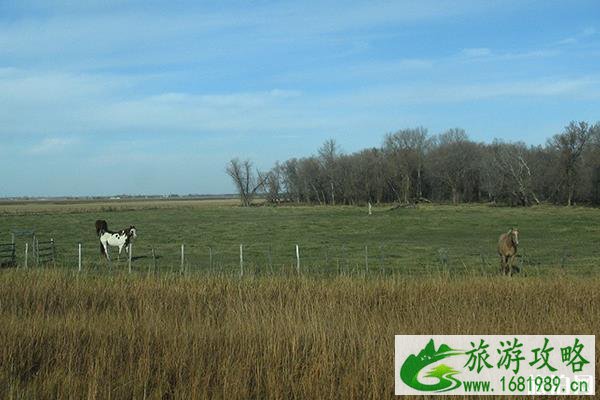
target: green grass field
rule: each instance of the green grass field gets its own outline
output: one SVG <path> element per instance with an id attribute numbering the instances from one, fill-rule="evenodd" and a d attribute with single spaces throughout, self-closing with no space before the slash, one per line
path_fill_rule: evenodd
<path id="1" fill-rule="evenodd" d="M 99 244 L 94 231 L 95 219 L 106 219 L 113 230 L 133 225 L 138 228 L 139 236 L 134 249 L 133 270 L 146 271 L 154 266 L 151 249 L 156 249 L 158 270 L 179 269 L 181 243 L 186 245 L 186 271 L 239 269 L 239 245 L 244 244 L 244 264 L 248 271 L 256 273 L 285 270 L 295 266 L 295 245 L 299 244 L 302 272 L 356 272 L 366 270 L 368 262 L 369 271 L 420 273 L 444 269 L 457 272 L 497 273 L 498 261 L 495 249 L 498 236 L 512 226 L 520 229 L 519 262 L 529 274 L 543 273 L 544 269 L 561 268 L 573 273 L 586 274 L 594 272 L 600 260 L 600 210 L 591 208 L 569 208 L 546 206 L 527 208 L 490 207 L 482 205 L 449 206 L 431 205 L 388 211 L 389 207 L 376 208 L 370 217 L 362 207 L 263 207 L 241 208 L 231 201 L 170 201 L 97 203 L 5 205 L 0 207 L 0 242 L 10 242 L 10 229 L 34 229 L 41 240 L 52 238 L 56 241 L 59 265 L 74 268 L 77 263 L 77 243 L 83 243 L 84 267 L 88 270 L 102 270 L 107 264 L 100 257 Z M 22 239 L 18 243 L 18 255 L 22 260 L 24 247 Z M 125 268 L 123 255 L 120 263 L 113 263 L 113 268 Z"/>

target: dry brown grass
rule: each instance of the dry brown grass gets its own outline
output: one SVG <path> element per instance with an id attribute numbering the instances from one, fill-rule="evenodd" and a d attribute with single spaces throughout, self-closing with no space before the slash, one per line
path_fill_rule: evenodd
<path id="1" fill-rule="evenodd" d="M 542 278 L 471 278 L 451 279 L 446 276 L 419 278 L 402 277 L 382 279 L 337 278 L 325 279 L 272 277 L 240 279 L 199 275 L 191 277 L 79 276 L 62 271 L 34 271 L 13 270 L 0 272 L 0 398 L 7 398 L 273 398 L 393 398 L 393 340 L 395 334 L 597 334 L 600 330 L 600 279 L 557 276 Z"/>
<path id="2" fill-rule="evenodd" d="M 214 207 L 224 207 L 239 206 L 239 199 L 231 198 L 201 199 L 146 199 L 94 200 L 61 200 L 33 201 L 35 200 L 24 201 L 0 202 L 0 215 L 15 215 L 49 213 L 59 213 L 63 214 L 82 213 L 151 210 L 183 208 Z"/>

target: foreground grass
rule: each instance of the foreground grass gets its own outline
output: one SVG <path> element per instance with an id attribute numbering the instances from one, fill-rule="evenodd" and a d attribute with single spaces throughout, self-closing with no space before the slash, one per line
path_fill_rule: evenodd
<path id="1" fill-rule="evenodd" d="M 278 277 L 245 279 L 198 275 L 190 277 L 134 277 L 118 274 L 110 276 L 73 275 L 65 271 L 37 271 L 8 270 L 0 272 L 0 398 L 237 398 L 393 398 L 393 338 L 397 334 L 600 334 L 600 277 L 582 278 L 563 275 L 522 278 L 450 278 L 446 275 L 424 278 L 359 279 L 343 277 L 324 279 Z"/>

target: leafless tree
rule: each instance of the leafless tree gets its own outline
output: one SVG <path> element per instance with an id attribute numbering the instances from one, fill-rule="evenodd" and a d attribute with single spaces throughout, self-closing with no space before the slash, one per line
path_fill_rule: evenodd
<path id="1" fill-rule="evenodd" d="M 525 144 L 521 142 L 515 143 L 506 143 L 499 141 L 495 141 L 492 145 L 492 167 L 497 170 L 505 178 L 504 180 L 512 196 L 517 199 L 522 206 L 527 206 L 534 202 L 538 205 L 540 202 L 533 189 L 532 184 L 534 176 L 527 159 L 528 153 L 528 149 Z"/>
<path id="2" fill-rule="evenodd" d="M 334 139 L 330 139 L 324 142 L 324 143 L 318 151 L 321 167 L 327 179 L 329 188 L 328 189 L 329 197 L 331 205 L 335 205 L 335 198 L 336 188 L 339 178 L 337 171 L 336 164 L 337 159 L 339 156 L 339 147 Z"/>
<path id="3" fill-rule="evenodd" d="M 385 136 L 383 148 L 387 155 L 388 164 L 394 171 L 388 182 L 400 201 L 400 192 L 402 192 L 403 202 L 408 204 L 411 198 L 422 198 L 423 171 L 425 155 L 430 143 L 427 136 L 427 130 L 421 126 L 417 128 L 400 130 L 394 133 L 390 133 Z"/>
<path id="4" fill-rule="evenodd" d="M 264 175 L 259 174 L 252 184 L 243 184 L 253 169 L 238 161 L 229 167 L 237 166 L 239 179 L 233 178 L 242 193 L 250 193 L 259 182 L 269 201 L 289 200 L 299 202 L 326 204 L 366 204 L 370 201 L 409 203 L 424 198 L 441 201 L 449 200 L 455 203 L 487 200 L 515 205 L 527 205 L 545 201 L 572 203 L 576 201 L 584 201 L 590 204 L 600 204 L 600 125 L 590 126 L 585 123 L 573 123 L 544 146 L 527 146 L 522 143 L 495 142 L 491 144 L 473 142 L 462 129 L 451 129 L 439 135 L 431 137 L 424 128 L 404 129 L 385 136 L 382 146 L 343 155 L 334 140 L 327 140 L 314 155 L 285 161 L 277 168 Z"/>
<path id="5" fill-rule="evenodd" d="M 281 187 L 282 189 L 281 180 L 281 166 L 277 163 L 274 168 L 273 168 L 262 177 L 264 181 L 264 188 L 267 202 L 273 204 L 278 204 L 281 200 Z"/>
<path id="6" fill-rule="evenodd" d="M 446 131 L 438 136 L 435 141 L 435 145 L 430 155 L 430 164 L 433 174 L 445 185 L 450 189 L 452 203 L 456 204 L 462 201 L 470 182 L 474 177 L 478 162 L 479 154 L 477 144 L 469 140 L 464 130 L 456 128 Z"/>
<path id="7" fill-rule="evenodd" d="M 573 122 L 566 127 L 562 133 L 556 135 L 549 141 L 549 145 L 559 152 L 559 171 L 562 178 L 562 186 L 566 190 L 567 203 L 568 207 L 572 205 L 576 187 L 579 178 L 578 174 L 581 162 L 583 152 L 588 141 L 592 136 L 592 128 L 587 122 Z"/>
<path id="8" fill-rule="evenodd" d="M 247 207 L 251 205 L 254 198 L 257 193 L 263 187 L 266 177 L 259 173 L 255 174 L 252 167 L 252 162 L 248 160 L 241 161 L 237 158 L 233 158 L 226 167 L 226 172 L 233 180 L 241 200 L 241 205 Z"/>

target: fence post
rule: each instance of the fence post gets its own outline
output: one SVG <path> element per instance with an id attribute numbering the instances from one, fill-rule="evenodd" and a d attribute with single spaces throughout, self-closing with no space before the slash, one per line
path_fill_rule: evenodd
<path id="1" fill-rule="evenodd" d="M 180 271 L 183 275 L 184 270 L 185 254 L 185 246 L 183 243 L 181 246 L 181 262 Z"/>
<path id="2" fill-rule="evenodd" d="M 212 270 L 213 261 L 212 260 L 212 249 L 209 245 L 209 270 Z"/>
<path id="3" fill-rule="evenodd" d="M 370 202 L 368 202 L 368 215 L 372 215 L 372 206 Z"/>
<path id="4" fill-rule="evenodd" d="M 365 262 L 366 272 L 368 275 L 369 271 L 368 256 L 368 246 L 365 245 Z"/>
<path id="5" fill-rule="evenodd" d="M 56 268 L 56 258 L 55 243 L 53 238 L 51 238 L 51 240 L 52 256 L 53 267 Z"/>
<path id="6" fill-rule="evenodd" d="M 36 243 L 37 243 L 36 235 L 34 234 L 33 233 L 32 240 L 32 257 L 33 259 L 36 263 L 37 264 Z"/>
<path id="7" fill-rule="evenodd" d="M 28 246 L 29 248 L 27 241 L 25 244 L 25 255 L 24 264 L 24 268 L 28 268 Z M 14 246 L 14 241 L 13 244 Z"/>
<path id="8" fill-rule="evenodd" d="M 380 253 L 380 273 L 383 273 L 384 269 L 384 259 L 383 244 L 380 243 L 379 247 Z"/>
<path id="9" fill-rule="evenodd" d="M 240 244 L 240 263 L 240 277 L 243 276 L 244 271 L 243 268 L 243 244 Z"/>
<path id="10" fill-rule="evenodd" d="M 39 243 L 36 237 L 34 240 L 34 250 L 36 263 L 36 267 L 39 266 Z"/>
<path id="11" fill-rule="evenodd" d="M 82 246 L 80 242 L 78 245 L 78 272 L 81 272 L 82 270 Z"/>
<path id="12" fill-rule="evenodd" d="M 132 250 L 133 248 L 132 243 L 129 243 L 128 248 L 129 246 L 128 257 L 128 271 L 131 275 L 132 269 Z"/>
<path id="13" fill-rule="evenodd" d="M 269 265 L 270 273 L 273 274 L 273 270 L 272 253 L 272 246 L 269 242 L 268 253 L 268 261 Z"/>
<path id="14" fill-rule="evenodd" d="M 297 264 L 296 262 L 297 272 L 299 276 L 300 274 L 300 259 L 299 246 L 297 243 L 295 248 L 296 250 L 296 258 Z"/>
<path id="15" fill-rule="evenodd" d="M 155 250 L 153 247 L 151 250 L 153 261 L 154 274 L 155 272 L 156 274 L 156 259 Z"/>
<path id="16" fill-rule="evenodd" d="M 340 274 L 343 272 L 345 264 L 347 267 L 347 261 L 345 249 L 345 245 L 343 243 L 342 245 L 341 252 L 342 258 L 343 256 L 341 268 L 339 267 L 338 269 L 341 271 Z"/>

